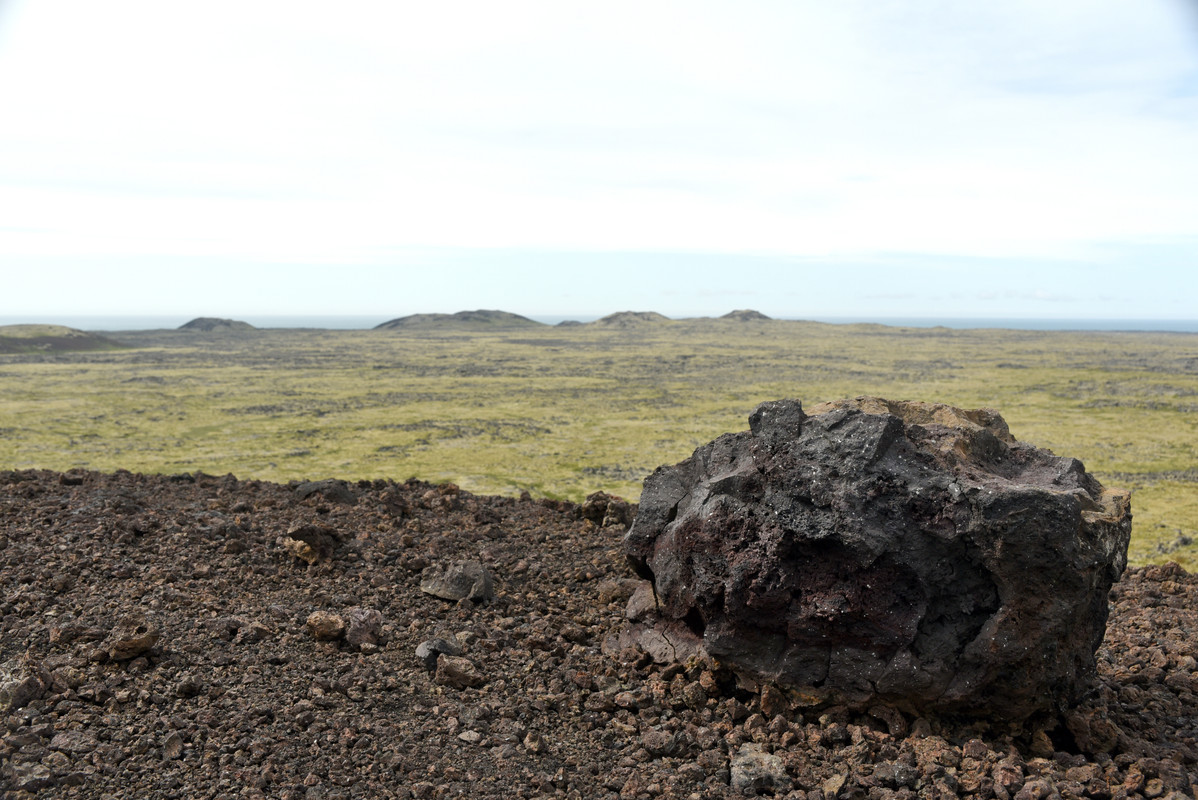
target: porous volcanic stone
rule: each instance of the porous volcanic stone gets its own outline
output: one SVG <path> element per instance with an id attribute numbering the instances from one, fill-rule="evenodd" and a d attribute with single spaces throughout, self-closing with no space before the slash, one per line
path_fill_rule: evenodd
<path id="1" fill-rule="evenodd" d="M 1109 590 L 1125 568 L 1131 521 L 1127 492 L 1104 489 L 1078 462 L 1015 440 L 997 412 L 864 397 L 819 405 L 805 413 L 798 401 L 765 402 L 750 417 L 750 431 L 721 436 L 676 466 L 659 468 L 645 482 L 638 515 L 625 540 L 625 551 L 637 573 L 653 581 L 659 608 L 653 634 L 698 641 L 711 657 L 760 682 L 782 685 L 799 704 L 843 703 L 859 708 L 880 701 L 914 712 L 940 711 L 1016 719 L 1077 699 L 1096 673 L 1094 653 L 1105 633 Z"/>
<path id="2" fill-rule="evenodd" d="M 476 602 L 490 602 L 494 597 L 494 587 L 492 575 L 488 569 L 479 562 L 470 560 L 442 565 L 436 565 L 429 568 L 420 583 L 421 591 L 446 600 L 457 601 L 466 599 Z"/>
<path id="3" fill-rule="evenodd" d="M 337 614 L 327 611 L 319 610 L 311 613 L 306 620 L 307 628 L 312 637 L 321 641 L 334 641 L 344 637 L 346 630 L 346 624 L 344 618 Z"/>
<path id="4" fill-rule="evenodd" d="M 116 625 L 106 645 L 107 655 L 114 660 L 130 660 L 148 652 L 158 643 L 161 635 L 161 629 L 143 614 L 138 612 L 128 615 Z"/>

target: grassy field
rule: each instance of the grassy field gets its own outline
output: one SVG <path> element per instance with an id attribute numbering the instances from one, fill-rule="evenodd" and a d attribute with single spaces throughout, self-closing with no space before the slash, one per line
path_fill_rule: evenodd
<path id="1" fill-rule="evenodd" d="M 128 350 L 0 354 L 0 468 L 121 468 L 145 472 L 201 471 L 274 480 L 328 477 L 451 480 L 474 492 L 538 494 L 577 500 L 597 488 L 636 499 L 643 478 L 659 464 L 676 462 L 719 433 L 747 429 L 747 415 L 760 401 L 793 396 L 807 403 L 865 394 L 997 408 L 1017 438 L 1081 459 L 1105 484 L 1133 489 L 1134 562 L 1173 560 L 1198 569 L 1198 500 L 1198 334 L 926 329 L 772 321 L 701 320 L 608 326 L 366 331 L 267 330 L 232 333 L 167 331 L 112 333 Z"/>

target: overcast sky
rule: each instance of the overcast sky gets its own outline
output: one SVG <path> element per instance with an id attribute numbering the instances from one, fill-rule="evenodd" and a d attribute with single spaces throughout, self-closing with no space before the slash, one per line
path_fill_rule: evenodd
<path id="1" fill-rule="evenodd" d="M 1187 0 L 893 0 L 817 0 L 534 2 L 227 0 L 181 3 L 152 0 L 0 0 L 0 318 L 41 314 L 400 314 L 484 307 L 534 315 L 587 316 L 634 308 L 684 317 L 750 307 L 778 317 L 849 316 L 1198 318 L 1198 14 Z"/>

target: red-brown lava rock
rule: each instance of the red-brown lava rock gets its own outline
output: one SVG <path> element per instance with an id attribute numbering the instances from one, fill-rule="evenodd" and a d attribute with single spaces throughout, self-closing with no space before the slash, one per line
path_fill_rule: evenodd
<path id="1" fill-rule="evenodd" d="M 660 665 L 636 649 L 618 649 L 625 605 L 637 582 L 622 556 L 622 528 L 589 522 L 575 504 L 474 495 L 449 486 L 377 481 L 351 484 L 357 503 L 341 503 L 316 492 L 300 499 L 293 487 L 227 477 L 0 471 L 0 797 L 29 798 L 283 798 L 287 800 L 419 797 L 723 798 L 735 796 L 733 785 L 789 798 L 1191 798 L 1197 777 L 1198 581 L 1174 565 L 1129 570 L 1111 593 L 1111 614 L 1092 690 L 1074 707 L 1033 717 L 1020 726 L 913 715 L 890 707 L 808 709 L 768 687 L 760 694 L 737 687 L 734 677 L 701 660 Z M 428 568 L 476 560 L 493 573 L 495 597 L 487 603 L 449 602 L 420 591 Z M 306 621 L 317 610 L 352 621 L 381 615 L 377 634 L 358 644 L 314 638 Z M 311 565 L 287 550 L 287 532 L 306 525 L 335 530 L 339 544 Z M 116 644 L 152 634 L 158 637 L 140 654 Z"/>

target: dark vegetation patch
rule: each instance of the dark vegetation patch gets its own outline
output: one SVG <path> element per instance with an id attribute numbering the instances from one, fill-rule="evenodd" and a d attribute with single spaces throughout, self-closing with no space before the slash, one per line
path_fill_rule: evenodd
<path id="1" fill-rule="evenodd" d="M 499 441 L 511 441 L 530 436 L 537 436 L 552 433 L 551 429 L 527 420 L 491 420 L 476 419 L 451 421 L 433 420 L 423 420 L 411 423 L 395 423 L 379 426 L 384 430 L 395 430 L 409 432 L 435 432 L 438 439 L 455 439 L 475 437 L 487 437 Z M 429 439 L 419 440 L 427 445 Z"/>
<path id="2" fill-rule="evenodd" d="M 86 332 L 64 326 L 48 325 L 9 325 L 0 327 L 0 354 L 49 354 L 119 349 L 125 347 L 122 343 L 101 335 Z"/>

